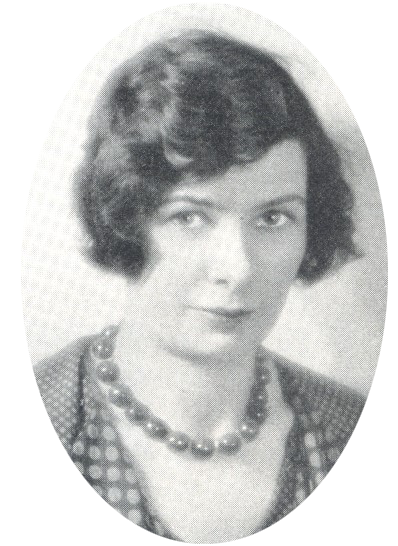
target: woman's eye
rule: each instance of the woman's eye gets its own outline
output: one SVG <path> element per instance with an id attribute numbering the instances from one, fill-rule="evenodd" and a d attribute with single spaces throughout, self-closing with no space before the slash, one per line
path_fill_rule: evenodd
<path id="1" fill-rule="evenodd" d="M 204 215 L 196 212 L 180 212 L 173 215 L 172 220 L 173 220 L 180 225 L 193 229 L 201 228 L 205 223 L 205 219 Z"/>
<path id="2" fill-rule="evenodd" d="M 285 225 L 289 221 L 289 217 L 287 214 L 280 211 L 270 211 L 263 214 L 258 218 L 256 223 L 257 227 L 262 228 L 268 228 L 281 227 Z"/>

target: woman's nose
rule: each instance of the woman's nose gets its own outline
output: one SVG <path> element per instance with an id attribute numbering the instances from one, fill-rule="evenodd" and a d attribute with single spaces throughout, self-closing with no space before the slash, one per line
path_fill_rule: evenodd
<path id="1" fill-rule="evenodd" d="M 251 261 L 245 244 L 242 226 L 237 222 L 221 222 L 214 231 L 210 243 L 209 262 L 208 266 L 209 270 L 209 276 L 212 283 L 219 284 L 238 285 L 244 282 L 249 276 L 251 269 Z"/>

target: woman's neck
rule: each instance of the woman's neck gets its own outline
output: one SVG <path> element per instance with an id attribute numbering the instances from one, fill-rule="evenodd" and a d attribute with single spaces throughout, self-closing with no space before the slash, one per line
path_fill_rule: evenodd
<path id="1" fill-rule="evenodd" d="M 215 356 L 181 355 L 158 343 L 138 327 L 126 323 L 121 325 L 115 346 L 115 359 L 121 370 L 123 382 L 130 386 L 137 400 L 147 405 L 156 416 L 162 419 L 173 429 L 193 436 L 204 435 L 214 437 L 233 430 L 243 414 L 253 380 L 256 348 L 246 349 L 244 353 L 227 353 Z"/>

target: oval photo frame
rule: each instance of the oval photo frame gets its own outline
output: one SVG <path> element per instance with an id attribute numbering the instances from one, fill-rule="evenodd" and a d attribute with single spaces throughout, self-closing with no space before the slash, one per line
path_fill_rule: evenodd
<path id="1" fill-rule="evenodd" d="M 60 131 L 59 127 L 52 131 L 47 149 L 43 152 L 43 157 L 54 158 L 42 160 L 31 195 L 28 212 L 28 236 L 25 240 L 25 274 L 24 278 L 25 294 L 25 309 L 31 309 L 25 314 L 30 350 L 34 361 L 47 357 L 80 336 L 98 331 L 108 323 L 118 322 L 118 317 L 112 314 L 116 308 L 122 307 L 123 293 L 119 281 L 83 262 L 78 265 L 79 247 L 72 242 L 78 240 L 85 242 L 77 225 L 72 229 L 68 228 L 74 209 L 63 210 L 71 189 L 65 191 L 70 174 L 80 161 L 81 153 L 76 142 L 84 142 L 84 119 L 89 111 L 91 98 L 97 94 L 110 68 L 115 66 L 115 56 L 108 53 L 99 54 L 84 73 L 69 95 L 57 118 L 63 120 L 59 125 L 69 126 L 66 132 L 61 130 L 62 137 L 59 141 L 53 134 Z M 351 114 L 337 90 L 333 89 L 332 97 L 333 115 L 341 108 L 337 123 L 332 127 L 333 116 L 322 120 L 334 137 L 346 144 L 338 149 L 347 161 L 345 168 L 352 180 L 358 180 L 360 176 L 365 178 L 356 195 L 357 206 L 356 215 L 361 227 L 361 247 L 366 246 L 368 263 L 358 260 L 324 282 L 321 288 L 313 288 L 311 293 L 300 300 L 296 293 L 288 303 L 288 311 L 282 321 L 279 331 L 273 332 L 273 339 L 269 347 L 279 353 L 281 347 L 286 347 L 286 340 L 290 339 L 289 350 L 295 354 L 301 348 L 300 361 L 316 361 L 315 369 L 330 376 L 339 382 L 343 377 L 345 385 L 366 394 L 369 388 L 381 342 L 381 335 L 384 318 L 386 261 L 384 228 L 380 203 L 373 171 L 362 137 Z M 353 278 L 363 280 L 364 273 L 371 268 L 372 276 L 366 278 L 367 286 L 355 286 L 363 295 L 362 307 L 353 306 L 345 324 L 335 320 L 334 325 L 327 333 L 318 329 L 311 337 L 309 325 L 316 323 L 316 317 L 320 315 L 319 296 L 326 288 L 332 296 L 344 294 L 343 299 L 348 307 L 348 295 L 352 293 Z M 59 286 L 71 287 L 80 294 L 88 293 L 90 301 L 82 303 L 81 298 L 71 306 L 72 313 L 64 315 L 62 322 L 65 326 L 55 328 L 48 310 L 57 308 L 56 316 L 60 316 L 61 303 L 53 296 L 59 293 Z M 144 45 L 141 37 L 130 28 L 106 47 L 107 52 L 112 50 L 120 60 L 129 57 L 132 45 L 126 38 L 131 31 L 136 37 L 135 47 Z M 305 60 L 311 67 L 306 77 L 316 76 L 311 83 L 317 90 L 326 89 L 330 92 L 331 84 L 324 71 L 306 52 Z M 199 27 L 203 25 L 204 14 L 199 12 L 199 6 L 188 6 L 166 9 L 173 17 L 173 30 L 177 27 L 175 14 L 179 14 L 184 24 L 188 18 L 193 25 L 195 9 Z M 257 29 L 258 16 L 237 8 L 214 6 L 208 9 L 208 18 L 215 21 L 209 14 L 216 9 L 221 9 L 230 14 L 229 26 L 234 24 L 245 13 Z M 32 286 L 42 294 L 42 284 L 48 283 L 50 275 L 51 279 L 47 302 L 42 300 L 41 307 L 29 300 L 28 293 L 33 295 Z M 302 334 L 297 336 L 296 347 L 291 341 L 291 332 L 297 330 L 297 319 L 304 307 L 309 316 L 307 328 L 301 322 Z M 368 368 L 363 366 L 364 355 L 353 342 L 358 339 L 360 329 L 363 339 L 375 340 L 367 345 L 366 354 L 369 364 Z M 104 298 L 103 283 L 105 278 L 107 284 L 106 293 L 118 294 L 117 304 L 110 310 L 103 306 Z M 156 37 L 157 27 L 153 20 L 157 17 L 158 26 L 164 17 L 163 11 L 141 22 L 142 27 L 149 24 L 152 32 Z M 361 364 L 351 366 L 349 375 L 338 358 L 342 354 Z M 369 203 L 369 190 L 371 186 L 372 206 L 378 206 L 379 213 L 364 211 L 358 203 Z M 380 317 L 378 324 L 371 321 L 366 325 L 363 318 L 370 309 Z M 55 216 L 60 226 L 53 232 L 62 235 L 54 238 L 48 237 L 48 225 L 52 225 Z M 273 46 L 277 41 L 275 37 L 285 33 L 270 23 Z M 346 346 L 342 349 L 332 344 L 344 332 Z M 78 277 L 84 279 L 84 283 L 71 285 L 71 278 L 76 276 L 76 270 L 80 267 Z M 322 95 L 318 108 L 328 111 L 330 104 L 325 106 L 326 96 Z M 353 325 L 360 323 L 360 327 L 350 333 L 351 337 L 347 335 L 347 324 Z M 313 343 L 304 349 L 300 341 L 304 337 Z M 290 52 L 286 52 L 287 59 L 298 43 L 289 36 L 290 43 L 294 43 Z M 64 295 L 58 299 L 72 301 L 66 289 Z M 60 273 L 54 276 L 54 266 L 58 261 Z M 55 191 L 49 195 L 48 187 L 54 188 L 54 178 L 57 179 Z M 64 257 L 54 251 L 55 247 L 63 248 Z M 302 60 L 296 66 L 296 70 L 303 73 Z M 335 354 L 326 353 L 326 348 L 335 347 Z M 87 311 L 93 304 L 93 300 L 97 301 L 94 312 Z M 75 112 L 76 119 L 71 123 L 70 111 Z M 59 155 L 63 148 L 67 149 L 66 158 Z M 83 317 L 81 323 L 72 321 L 76 316 Z M 152 36 L 145 32 L 146 43 L 150 42 Z M 357 151 L 356 161 L 352 162 L 353 149 Z M 326 303 L 323 310 L 330 312 L 330 304 Z M 319 86 L 319 72 L 325 79 Z M 80 111 L 76 112 L 76 100 L 77 96 Z M 120 46 L 124 43 L 129 43 L 124 51 Z M 51 205 L 57 204 L 62 207 L 56 210 Z M 44 180 L 44 189 L 37 186 Z M 336 309 L 336 316 L 340 316 L 341 309 Z M 39 321 L 38 316 L 51 318 Z M 48 245 L 42 248 L 46 236 Z M 369 303 L 369 293 L 375 298 Z M 224 17 L 223 30 L 227 31 Z M 52 335 L 39 335 L 39 331 Z M 65 260 L 72 271 L 68 272 Z M 29 224 L 29 217 L 36 219 Z M 51 208 L 53 216 L 47 213 Z M 364 236 L 363 229 L 369 230 Z M 43 196 L 47 203 L 43 205 Z M 331 336 L 331 332 L 335 335 L 335 340 Z M 71 259 L 73 252 L 76 258 Z M 293 355 L 287 354 L 288 359 Z M 97 92 L 92 91 L 93 86 Z"/>

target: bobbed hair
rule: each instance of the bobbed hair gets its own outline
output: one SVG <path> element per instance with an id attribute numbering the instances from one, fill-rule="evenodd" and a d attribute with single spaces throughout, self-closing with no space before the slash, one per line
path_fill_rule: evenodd
<path id="1" fill-rule="evenodd" d="M 343 178 L 339 155 L 303 93 L 290 76 L 269 54 L 229 37 L 202 31 L 186 31 L 177 36 L 156 42 L 125 62 L 111 74 L 99 95 L 90 119 L 84 157 L 75 177 L 78 208 L 83 223 L 91 238 L 89 256 L 97 264 L 117 272 L 138 278 L 144 268 L 148 250 L 145 234 L 146 221 L 159 205 L 164 195 L 188 173 L 204 179 L 225 172 L 233 165 L 243 166 L 258 159 L 273 145 L 287 138 L 298 138 L 306 152 L 308 176 L 307 249 L 297 277 L 310 283 L 322 277 L 327 271 L 357 255 L 353 239 L 352 192 Z"/>

